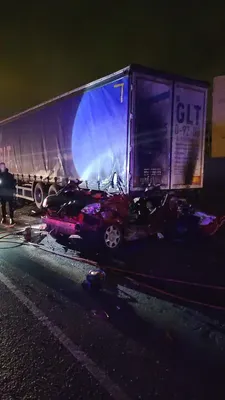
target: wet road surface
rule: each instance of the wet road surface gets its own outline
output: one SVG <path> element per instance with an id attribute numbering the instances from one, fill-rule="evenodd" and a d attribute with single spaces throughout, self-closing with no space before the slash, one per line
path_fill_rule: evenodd
<path id="1" fill-rule="evenodd" d="M 224 379 L 225 356 L 225 333 L 217 328 L 217 323 L 201 313 L 186 307 L 155 298 L 139 291 L 117 276 L 110 279 L 102 293 L 96 294 L 84 291 L 81 284 L 90 268 L 87 264 L 65 259 L 32 247 L 6 243 L 0 240 L 0 330 L 1 334 L 0 349 L 0 385 L 1 399 L 150 399 L 154 398 L 167 399 L 223 399 L 225 394 Z M 59 250 L 52 241 L 50 248 Z"/>

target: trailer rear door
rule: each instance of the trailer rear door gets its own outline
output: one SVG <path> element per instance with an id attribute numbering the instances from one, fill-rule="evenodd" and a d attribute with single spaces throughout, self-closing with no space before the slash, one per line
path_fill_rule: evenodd
<path id="1" fill-rule="evenodd" d="M 172 135 L 172 152 L 171 175 L 171 189 L 201 188 L 203 185 L 204 159 L 205 135 L 207 96 L 207 88 L 178 82 L 174 86 L 173 124 Z"/>
<path id="2" fill-rule="evenodd" d="M 130 187 L 131 191 L 143 190 L 143 186 L 151 182 L 156 183 L 161 183 L 163 189 L 168 189 L 170 184 L 170 166 L 171 162 L 170 157 L 171 151 L 172 98 L 173 86 L 173 82 L 162 78 L 134 74 L 133 85 L 133 122 L 131 132 L 131 153 L 130 166 L 131 178 Z"/>
<path id="3" fill-rule="evenodd" d="M 204 152 L 207 94 L 207 87 L 195 84 L 184 83 L 174 79 L 173 77 L 166 79 L 162 77 L 146 75 L 135 73 L 133 77 L 133 93 L 131 105 L 131 111 L 133 116 L 130 131 L 131 154 L 130 159 L 130 172 L 131 176 L 130 187 L 131 191 L 143 190 L 143 186 L 151 183 L 160 184 L 162 189 L 202 188 L 203 184 Z"/>

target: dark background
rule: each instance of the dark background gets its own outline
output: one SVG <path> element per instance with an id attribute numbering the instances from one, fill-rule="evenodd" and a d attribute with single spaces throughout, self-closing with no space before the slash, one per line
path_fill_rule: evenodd
<path id="1" fill-rule="evenodd" d="M 214 76 L 225 72 L 225 54 L 224 50 L 225 34 L 225 3 L 216 1 L 210 7 L 210 2 L 194 2 L 166 1 L 100 0 L 92 1 L 82 0 L 58 2 L 46 0 L 38 2 L 8 1 L 1 4 L 0 27 L 0 119 L 85 83 L 112 72 L 133 62 L 197 78 L 210 80 Z"/>

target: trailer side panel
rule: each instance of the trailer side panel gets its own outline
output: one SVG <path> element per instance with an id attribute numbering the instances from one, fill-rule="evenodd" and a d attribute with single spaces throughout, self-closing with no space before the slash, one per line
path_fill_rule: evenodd
<path id="1" fill-rule="evenodd" d="M 126 186 L 126 165 L 128 110 L 128 75 L 95 88 L 81 91 L 53 102 L 22 115 L 15 119 L 0 125 L 0 161 L 4 161 L 12 173 L 17 174 L 41 176 L 45 179 L 49 177 L 52 181 L 55 177 L 61 182 L 65 177 L 74 179 L 78 178 L 84 180 L 92 188 L 97 188 L 100 183 L 100 188 L 105 188 L 110 184 L 114 171 L 120 176 Z"/>

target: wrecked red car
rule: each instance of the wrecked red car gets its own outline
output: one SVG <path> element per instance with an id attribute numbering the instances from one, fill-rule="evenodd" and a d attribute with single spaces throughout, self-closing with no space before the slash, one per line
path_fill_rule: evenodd
<path id="1" fill-rule="evenodd" d="M 162 238 L 191 237 L 202 234 L 209 235 L 214 228 L 215 223 L 215 219 L 203 213 L 196 212 L 185 199 L 180 198 L 171 193 L 164 194 L 158 187 L 149 188 L 145 193 L 144 197 L 132 198 L 122 193 L 112 194 L 102 191 L 95 191 L 80 188 L 80 181 L 75 182 L 71 182 L 63 189 L 55 195 L 48 196 L 44 203 L 46 214 L 42 221 L 47 225 L 47 230 L 65 236 L 78 235 L 86 240 L 94 240 L 99 245 L 111 250 L 116 250 L 122 245 L 123 241 L 130 241 L 139 239 L 150 236 L 157 235 Z"/>

